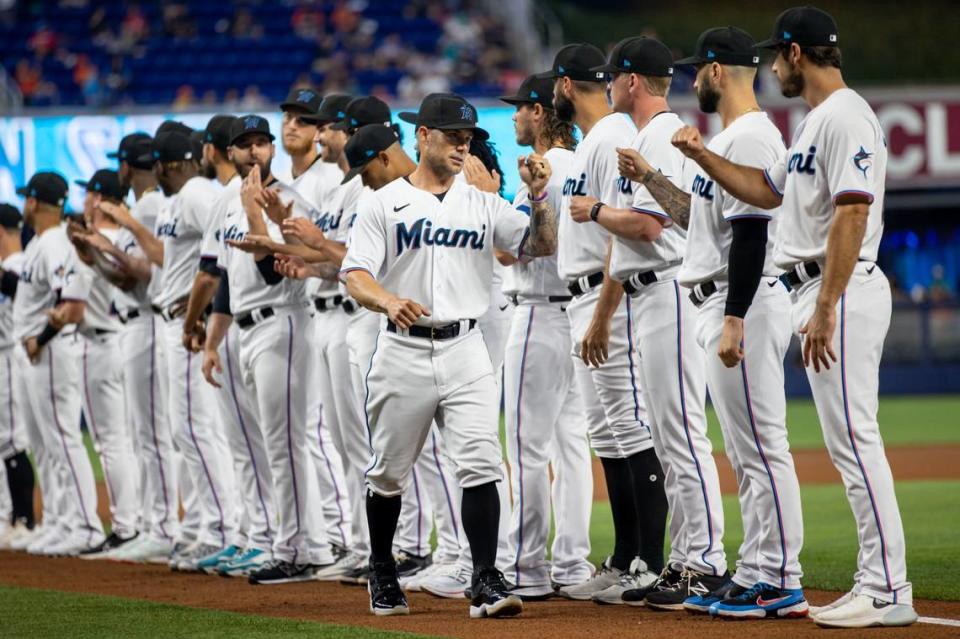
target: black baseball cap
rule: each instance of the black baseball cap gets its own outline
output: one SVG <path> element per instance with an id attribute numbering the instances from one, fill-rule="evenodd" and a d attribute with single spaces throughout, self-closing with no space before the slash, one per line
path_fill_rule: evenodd
<path id="1" fill-rule="evenodd" d="M 118 150 L 114 152 L 108 152 L 106 157 L 128 163 L 135 168 L 144 170 L 152 168 L 152 162 L 145 164 L 138 161 L 140 157 L 150 152 L 152 137 L 144 132 L 137 132 L 126 135 L 121 141 Z"/>
<path id="2" fill-rule="evenodd" d="M 783 44 L 791 44 L 795 43 L 802 47 L 810 47 L 819 46 L 834 47 L 839 46 L 837 25 L 833 17 L 824 11 L 811 6 L 791 8 L 780 14 L 776 20 L 772 37 L 757 44 L 758 48 L 775 48 Z"/>
<path id="3" fill-rule="evenodd" d="M 219 114 L 213 116 L 208 122 L 204 131 L 202 141 L 206 144 L 211 144 L 219 150 L 225 153 L 231 141 L 231 129 L 234 123 L 238 119 L 234 116 L 225 114 Z"/>
<path id="4" fill-rule="evenodd" d="M 23 218 L 19 210 L 11 204 L 3 203 L 0 206 L 0 227 L 11 229 L 19 229 Z"/>
<path id="5" fill-rule="evenodd" d="M 89 191 L 94 191 L 104 196 L 119 200 L 124 200 L 126 190 L 121 186 L 118 172 L 107 169 L 100 169 L 88 180 L 76 180 L 75 183 Z"/>
<path id="6" fill-rule="evenodd" d="M 16 189 L 17 195 L 34 198 L 42 202 L 56 206 L 63 206 L 66 201 L 69 189 L 67 181 L 58 173 L 45 171 L 36 173 L 31 177 L 26 186 Z"/>
<path id="7" fill-rule="evenodd" d="M 380 152 L 384 151 L 399 141 L 399 136 L 393 127 L 387 127 L 377 124 L 369 124 L 361 127 L 352 135 L 345 145 L 344 150 L 348 164 L 350 168 L 342 180 L 341 184 L 345 184 L 361 173 L 365 166 Z"/>
<path id="8" fill-rule="evenodd" d="M 158 134 L 154 139 L 149 154 L 141 159 L 145 161 L 149 160 L 153 163 L 160 162 L 172 162 L 190 160 L 199 160 L 195 141 L 191 138 L 191 134 L 187 134 L 177 129 Z"/>
<path id="9" fill-rule="evenodd" d="M 566 45 L 557 52 L 550 71 L 540 74 L 540 78 L 555 79 L 559 77 L 568 77 L 572 80 L 580 81 L 605 82 L 605 73 L 594 71 L 594 68 L 605 64 L 606 60 L 602 51 L 594 45 L 583 43 Z"/>
<path id="10" fill-rule="evenodd" d="M 332 122 L 338 122 L 346 117 L 346 109 L 348 105 L 355 97 L 345 94 L 330 94 L 324 98 L 316 114 L 305 116 L 308 119 L 314 120 L 319 124 L 324 124 Z"/>
<path id="11" fill-rule="evenodd" d="M 264 117 L 254 114 L 237 117 L 230 130 L 230 145 L 234 145 L 239 139 L 248 134 L 256 133 L 266 135 L 272 142 L 276 137 L 270 132 L 269 123 Z"/>
<path id="12" fill-rule="evenodd" d="M 498 99 L 511 105 L 532 104 L 539 104 L 545 108 L 553 109 L 553 80 L 536 74 L 524 79 L 514 96 L 503 96 Z"/>
<path id="13" fill-rule="evenodd" d="M 423 126 L 429 128 L 445 130 L 472 130 L 475 138 L 482 141 L 489 138 L 488 132 L 477 126 L 477 113 L 476 108 L 460 95 L 449 93 L 431 93 L 424 98 L 417 112 L 401 112 L 398 117 L 405 122 L 411 123 L 418 127 Z"/>
<path id="14" fill-rule="evenodd" d="M 760 64 L 755 42 L 749 33 L 736 27 L 729 26 L 709 29 L 703 32 L 698 39 L 694 55 L 675 61 L 679 65 L 695 65 L 715 62 L 721 64 L 739 66 L 756 67 Z"/>
<path id="15" fill-rule="evenodd" d="M 307 115 L 314 115 L 318 112 L 324 97 L 312 89 L 306 88 L 294 88 L 289 93 L 286 98 L 280 105 L 281 111 L 293 110 L 302 111 Z"/>
<path id="16" fill-rule="evenodd" d="M 354 98 L 348 103 L 343 111 L 343 115 L 339 122 L 330 127 L 337 130 L 345 130 L 354 129 L 371 124 L 376 124 L 387 126 L 391 123 L 391 114 L 389 106 L 382 100 L 374 96 Z"/>
<path id="17" fill-rule="evenodd" d="M 193 129 L 185 124 L 178 121 L 168 120 L 161 123 L 158 127 L 155 133 L 155 137 L 162 133 L 173 132 L 178 132 L 187 135 L 193 132 Z"/>
<path id="18" fill-rule="evenodd" d="M 668 47 L 657 39 L 645 36 L 637 36 L 624 39 L 615 45 L 605 63 L 591 68 L 592 72 L 599 74 L 624 73 L 634 73 L 646 76 L 663 77 L 672 77 L 674 64 L 672 53 Z"/>

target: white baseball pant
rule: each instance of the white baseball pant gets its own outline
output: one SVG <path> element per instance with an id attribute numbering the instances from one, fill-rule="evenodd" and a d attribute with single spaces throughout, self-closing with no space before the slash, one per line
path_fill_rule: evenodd
<path id="1" fill-rule="evenodd" d="M 326 535 L 310 531 L 307 510 L 308 506 L 306 433 L 308 384 L 311 379 L 312 358 L 314 353 L 315 325 L 306 308 L 301 306 L 274 307 L 274 315 L 239 331 L 240 361 L 244 381 L 256 399 L 260 425 L 273 478 L 278 522 L 273 548 L 273 558 L 299 564 L 331 564 L 333 559 Z"/>
<path id="2" fill-rule="evenodd" d="M 706 393 L 704 352 L 696 340 L 696 308 L 674 278 L 678 267 L 671 267 L 658 275 L 658 281 L 645 286 L 632 298 L 631 313 L 640 357 L 641 383 L 645 391 L 649 418 L 658 457 L 665 469 L 665 488 L 673 517 L 682 512 L 682 527 L 671 521 L 671 546 L 679 551 L 671 553 L 671 562 L 679 561 L 684 566 L 710 575 L 723 575 L 727 569 L 722 539 L 724 523 L 717 470 L 711 453 L 712 447 L 706 433 L 705 401 Z M 684 530 L 679 540 L 672 535 L 679 530 Z"/>
<path id="3" fill-rule="evenodd" d="M 80 372 L 81 345 L 75 333 L 55 337 L 42 348 L 37 363 L 28 365 L 24 376 L 26 382 L 29 410 L 43 440 L 43 445 L 50 458 L 51 468 L 41 474 L 41 481 L 47 485 L 60 487 L 53 496 L 57 527 L 63 531 L 65 537 L 89 547 L 99 544 L 104 539 L 103 528 L 97 514 L 97 495 L 92 466 L 83 442 L 80 426 L 81 404 Z M 45 499 L 49 491 L 44 490 Z"/>
<path id="4" fill-rule="evenodd" d="M 833 337 L 833 350 L 839 360 L 817 374 L 810 365 L 807 372 L 828 452 L 841 475 L 849 502 L 857 523 L 860 548 L 855 591 L 883 601 L 908 604 L 912 603 L 912 585 L 907 579 L 903 529 L 891 471 L 885 453 L 877 419 L 879 365 L 891 315 L 891 294 L 888 280 L 876 263 L 858 262 L 836 309 L 836 325 Z M 821 283 L 819 277 L 802 285 L 792 292 L 792 326 L 797 335 L 813 314 Z"/>
<path id="5" fill-rule="evenodd" d="M 29 443 L 28 433 L 23 420 L 26 398 L 20 394 L 20 385 L 18 378 L 23 376 L 23 370 L 29 363 L 22 348 L 12 344 L 5 347 L 0 347 L 0 461 L 28 449 Z"/>
<path id="6" fill-rule="evenodd" d="M 236 485 L 227 445 L 217 411 L 214 390 L 204 379 L 202 373 L 202 355 L 189 352 L 182 344 L 182 323 L 174 319 L 163 323 L 160 329 L 164 343 L 169 389 L 168 402 L 169 418 L 175 442 L 181 456 L 180 477 L 184 513 L 179 540 L 225 547 L 235 538 L 237 529 L 235 498 Z"/>
<path id="7" fill-rule="evenodd" d="M 258 424 L 259 418 L 252 392 L 244 383 L 239 353 L 239 328 L 232 322 L 219 349 L 223 370 L 220 389 L 216 392 L 221 418 L 232 457 L 240 497 L 237 501 L 239 508 L 239 524 L 236 536 L 231 542 L 240 548 L 271 552 L 276 531 L 276 513 L 273 478 L 262 433 Z"/>
<path id="8" fill-rule="evenodd" d="M 140 508 L 139 469 L 136 462 L 129 424 L 126 419 L 126 407 L 123 386 L 122 358 L 119 332 L 99 333 L 80 336 L 82 354 L 81 369 L 83 400 L 82 410 L 88 428 L 92 436 L 94 448 L 100 459 L 109 500 L 112 525 L 112 531 L 123 539 L 136 535 Z"/>
<path id="9" fill-rule="evenodd" d="M 740 496 L 750 496 L 740 505 L 745 531 L 743 554 L 738 559 L 737 583 L 746 588 L 762 582 L 781 588 L 800 589 L 801 569 L 798 556 L 804 539 L 799 485 L 787 437 L 783 363 L 790 340 L 789 298 L 785 289 L 776 277 L 763 277 L 744 320 L 743 359 L 737 367 L 727 368 L 717 354 L 722 331 L 727 290 L 727 282 L 719 282 L 717 291 L 698 309 L 697 340 L 705 352 L 708 389 L 721 426 L 728 456 L 736 474 Z"/>
<path id="10" fill-rule="evenodd" d="M 563 304 L 549 302 L 545 299 L 521 299 L 514 313 L 506 348 L 504 367 L 504 396 L 507 456 L 510 464 L 513 507 L 509 536 L 509 580 L 519 586 L 549 585 L 552 579 L 559 583 L 582 583 L 591 577 L 589 527 L 592 502 L 592 469 L 587 433 L 587 421 L 568 348 L 570 341 L 570 323 Z M 552 546 L 552 567 L 546 556 L 552 498 L 557 531 Z M 551 484 L 549 468 L 553 469 L 554 479 Z"/>

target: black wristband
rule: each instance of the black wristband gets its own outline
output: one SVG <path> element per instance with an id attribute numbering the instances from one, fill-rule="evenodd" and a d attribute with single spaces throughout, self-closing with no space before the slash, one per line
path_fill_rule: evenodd
<path id="1" fill-rule="evenodd" d="M 218 288 L 212 303 L 212 312 L 228 315 L 231 315 L 229 288 L 229 278 L 226 269 L 220 269 L 219 274 L 220 278 Z"/>
<path id="2" fill-rule="evenodd" d="M 598 202 L 594 204 L 590 211 L 589 218 L 596 223 L 601 209 L 604 205 L 604 202 Z"/>
<path id="3" fill-rule="evenodd" d="M 0 269 L 0 294 L 2 294 L 9 298 L 13 298 L 15 297 L 20 275 L 11 271 Z"/>
<path id="4" fill-rule="evenodd" d="M 266 284 L 272 286 L 278 284 L 284 280 L 283 276 L 274 269 L 275 258 L 271 253 L 265 257 L 256 261 L 257 267 Z"/>
<path id="5" fill-rule="evenodd" d="M 53 327 L 51 324 L 47 323 L 42 331 L 37 337 L 37 342 L 38 346 L 43 347 L 58 334 L 61 329 Z"/>

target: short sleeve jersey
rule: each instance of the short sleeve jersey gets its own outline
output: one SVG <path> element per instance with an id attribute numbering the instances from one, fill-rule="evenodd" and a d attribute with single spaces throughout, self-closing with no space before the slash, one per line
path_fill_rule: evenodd
<path id="1" fill-rule="evenodd" d="M 229 246 L 226 240 L 242 240 L 249 230 L 247 218 L 242 205 L 239 190 L 223 203 L 218 266 L 228 273 L 231 312 L 236 315 L 265 307 L 280 307 L 306 303 L 307 299 L 304 281 L 286 278 L 274 285 L 268 285 L 260 272 L 253 255 Z M 277 190 L 282 201 L 287 204 L 292 200 L 294 204 L 291 215 L 295 217 L 310 217 L 313 207 L 290 187 L 275 181 L 269 188 Z M 268 233 L 274 241 L 283 242 L 279 226 L 264 216 Z"/>
<path id="2" fill-rule="evenodd" d="M 66 226 L 62 224 L 48 229 L 40 235 L 33 238 L 26 246 L 13 310 L 14 334 L 15 341 L 21 341 L 26 337 L 38 335 L 47 323 L 47 317 L 45 311 L 56 306 L 60 298 L 60 294 L 70 276 L 68 269 L 75 249 L 66 234 Z"/>
<path id="3" fill-rule="evenodd" d="M 502 292 L 507 295 L 546 296 L 564 296 L 569 294 L 566 284 L 559 276 L 556 256 L 552 255 L 527 262 L 520 262 L 503 269 Z M 547 187 L 547 200 L 556 215 L 560 215 L 564 183 L 575 152 L 561 148 L 551 148 L 544 155 L 551 167 L 551 177 Z M 529 190 L 525 184 L 521 184 L 514 199 L 514 208 L 530 216 L 531 205 L 528 199 Z"/>
<path id="4" fill-rule="evenodd" d="M 130 291 L 124 291 L 118 288 L 114 288 L 114 306 L 120 312 L 125 313 L 135 309 L 141 309 L 148 308 L 150 304 L 150 294 L 157 286 L 159 282 L 159 270 L 150 281 L 139 283 Z M 131 215 L 145 227 L 152 230 L 156 228 L 156 220 L 166 199 L 160 191 L 152 191 L 142 195 L 140 199 L 131 207 Z M 118 249 L 132 256 L 144 258 L 145 255 L 132 233 L 126 229 L 121 229 L 117 232 L 114 244 Z"/>
<path id="5" fill-rule="evenodd" d="M 211 208 L 222 190 L 210 180 L 197 176 L 187 181 L 178 193 L 168 199 L 158 216 L 155 234 L 164 244 L 164 260 L 160 285 L 153 299 L 154 304 L 165 308 L 190 294 L 194 278 L 198 268 L 202 238 L 212 222 Z"/>
<path id="6" fill-rule="evenodd" d="M 763 268 L 764 275 L 776 276 L 782 272 L 773 263 L 773 251 L 780 209 L 764 210 L 736 199 L 724 190 L 694 164 L 697 171 L 690 187 L 691 199 L 686 255 L 678 278 L 681 284 L 688 286 L 726 277 L 732 236 L 731 221 L 749 218 L 769 219 L 766 256 Z M 741 115 L 709 142 L 708 149 L 734 163 L 759 168 L 770 166 L 778 161 L 786 151 L 780 132 L 764 112 Z"/>
<path id="7" fill-rule="evenodd" d="M 611 253 L 610 274 L 614 280 L 623 281 L 635 273 L 659 269 L 671 264 L 679 263 L 683 258 L 686 236 L 686 232 L 672 223 L 671 218 L 642 183 L 628 181 L 617 174 L 616 178 L 617 206 L 641 214 L 653 215 L 665 224 L 658 238 L 653 241 L 636 240 L 615 236 Z M 663 112 L 656 115 L 637 133 L 630 146 L 638 151 L 654 169 L 660 172 L 679 188 L 685 189 L 687 165 L 685 157 L 671 142 L 672 136 L 684 124 L 674 112 Z"/>
<path id="8" fill-rule="evenodd" d="M 242 181 L 239 175 L 235 175 L 224 187 L 211 208 L 211 222 L 204 233 L 201 243 L 200 258 L 217 260 L 220 254 L 221 236 L 224 211 L 228 203 L 234 199 L 239 198 Z"/>
<path id="9" fill-rule="evenodd" d="M 352 222 L 356 214 L 356 204 L 363 187 L 362 182 L 358 176 L 345 184 L 338 184 L 329 190 L 326 197 L 321 206 L 315 209 L 311 219 L 317 228 L 323 232 L 327 239 L 344 243 L 348 232 L 345 227 Z M 338 294 L 338 281 L 315 278 L 311 278 L 308 282 L 308 291 L 311 297 L 330 297 Z"/>
<path id="10" fill-rule="evenodd" d="M 867 226 L 859 253 L 860 260 L 876 261 L 883 229 L 882 219 L 887 159 L 886 141 L 878 119 L 866 101 L 852 89 L 839 89 L 810 111 L 797 127 L 789 150 L 765 172 L 769 187 L 783 197 L 774 261 L 782 268 L 789 269 L 801 262 L 825 259 L 827 239 L 835 213 L 836 199 L 845 194 L 855 193 L 864 195 L 869 203 Z"/>
<path id="11" fill-rule="evenodd" d="M 13 328 L 13 309 L 14 299 L 0 293 L 0 348 L 6 347 L 14 343 Z M 24 260 L 24 252 L 17 252 L 9 255 L 0 262 L 0 266 L 5 271 L 19 275 L 21 273 Z"/>
<path id="12" fill-rule="evenodd" d="M 609 235 L 603 227 L 594 222 L 576 223 L 570 215 L 570 199 L 574 196 L 593 196 L 606 203 L 617 202 L 617 186 L 618 174 L 616 148 L 625 146 L 636 136 L 636 127 L 624 114 L 611 113 L 599 120 L 583 138 L 577 147 L 567 170 L 562 190 L 559 223 L 559 244 L 557 258 L 560 277 L 567 282 L 603 270 L 606 263 Z"/>
<path id="13" fill-rule="evenodd" d="M 308 169 L 298 176 L 293 178 L 292 173 L 277 177 L 283 182 L 288 185 L 312 206 L 318 209 L 323 209 L 325 200 L 329 197 L 331 191 L 340 184 L 343 177 L 343 172 L 335 163 L 325 162 L 318 156 Z"/>
<path id="14" fill-rule="evenodd" d="M 430 309 L 432 316 L 419 318 L 418 324 L 435 326 L 482 316 L 489 306 L 493 265 L 494 247 L 522 258 L 529 225 L 528 217 L 498 196 L 455 181 L 442 198 L 413 186 L 406 178 L 400 178 L 376 191 L 362 203 L 340 277 L 354 270 L 367 270 L 386 289 L 402 297 L 414 300 Z"/>
<path id="15" fill-rule="evenodd" d="M 84 319 L 78 328 L 84 333 L 100 330 L 113 331 L 119 330 L 120 324 L 116 316 L 111 313 L 111 305 L 116 289 L 108 280 L 82 261 L 74 250 L 69 259 L 66 279 L 61 296 L 64 301 L 71 300 L 85 302 Z M 101 233 L 114 244 L 119 233 L 119 229 L 100 229 Z"/>

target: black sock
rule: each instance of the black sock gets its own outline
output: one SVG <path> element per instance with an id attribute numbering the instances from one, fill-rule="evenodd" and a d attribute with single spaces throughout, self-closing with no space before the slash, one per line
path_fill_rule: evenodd
<path id="1" fill-rule="evenodd" d="M 633 455 L 628 458 L 633 478 L 634 491 L 639 518 L 640 546 L 639 555 L 651 571 L 659 573 L 664 565 L 664 539 L 668 509 L 668 504 L 664 489 L 664 473 L 654 450 L 650 449 Z"/>
<path id="2" fill-rule="evenodd" d="M 615 539 L 614 551 L 612 555 L 611 565 L 620 570 L 627 570 L 639 550 L 639 523 L 632 476 L 629 461 L 625 459 L 601 458 L 613 520 Z"/>
<path id="3" fill-rule="evenodd" d="M 392 550 L 394 537 L 401 509 L 401 496 L 384 497 L 372 492 L 368 488 L 366 499 L 366 511 L 369 529 L 371 552 L 371 563 L 395 563 Z"/>
<path id="4" fill-rule="evenodd" d="M 500 507 L 498 492 L 494 481 L 481 485 L 463 489 L 461 509 L 462 525 L 470 545 L 474 569 L 474 577 L 478 577 L 483 570 L 495 567 L 498 538 Z"/>
<path id="5" fill-rule="evenodd" d="M 12 505 L 12 522 L 23 521 L 30 529 L 35 525 L 33 500 L 34 492 L 34 472 L 27 453 L 22 451 L 4 461 L 6 469 L 7 479 Z"/>

